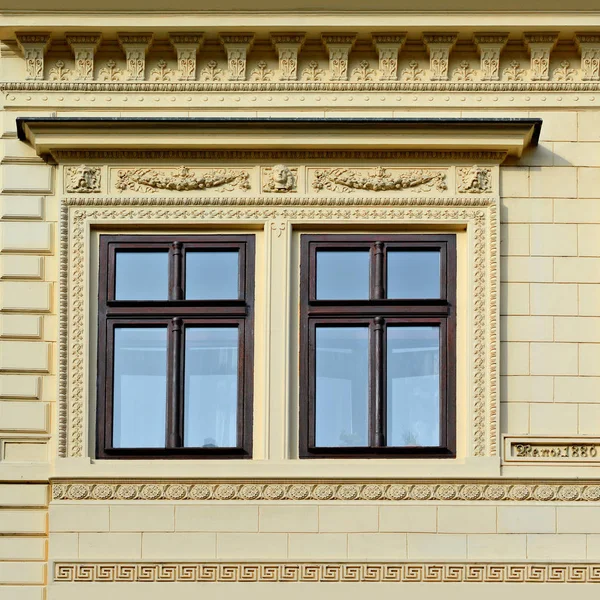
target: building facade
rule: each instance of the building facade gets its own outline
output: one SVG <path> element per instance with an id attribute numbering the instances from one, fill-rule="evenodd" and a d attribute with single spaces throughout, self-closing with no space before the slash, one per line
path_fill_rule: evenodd
<path id="1" fill-rule="evenodd" d="M 0 281 L 0 597 L 15 600 L 235 597 L 356 598 L 369 594 L 499 598 L 504 595 L 595 598 L 600 571 L 600 14 L 584 4 L 558 13 L 507 5 L 502 12 L 466 5 L 450 10 L 430 2 L 417 11 L 382 5 L 377 13 L 329 3 L 323 8 L 207 6 L 165 13 L 106 4 L 95 12 L 27 3 L 0 12 L 1 126 Z"/>

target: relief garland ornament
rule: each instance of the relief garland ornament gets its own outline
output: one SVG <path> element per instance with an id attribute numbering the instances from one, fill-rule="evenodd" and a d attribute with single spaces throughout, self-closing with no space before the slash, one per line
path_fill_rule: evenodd
<path id="1" fill-rule="evenodd" d="M 184 191 L 202 190 L 212 188 L 219 188 L 226 191 L 231 191 L 237 188 L 243 190 L 250 189 L 249 175 L 247 171 L 226 169 L 217 169 L 211 170 L 201 175 L 194 175 L 189 168 L 181 166 L 172 174 L 144 168 L 129 170 L 119 170 L 116 185 L 116 189 L 122 192 L 129 190 L 133 191 L 154 192 L 161 190 Z"/>
<path id="2" fill-rule="evenodd" d="M 390 173 L 384 167 L 379 167 L 365 175 L 360 171 L 346 168 L 337 168 L 317 170 L 312 186 L 315 190 L 341 191 L 364 190 L 376 192 L 418 188 L 414 191 L 430 191 L 434 188 L 439 191 L 443 191 L 447 189 L 445 173 L 440 171 L 429 171 L 421 169 L 401 172 L 397 174 Z"/>

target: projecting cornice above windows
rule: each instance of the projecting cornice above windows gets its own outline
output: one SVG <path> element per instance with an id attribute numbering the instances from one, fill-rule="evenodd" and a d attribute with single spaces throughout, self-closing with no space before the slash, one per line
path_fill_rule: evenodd
<path id="1" fill-rule="evenodd" d="M 56 156 L 65 151 L 146 151 L 150 150 L 247 151 L 348 151 L 357 152 L 374 151 L 494 152 L 500 157 L 511 155 L 519 157 L 527 147 L 537 145 L 542 123 L 542 119 L 526 118 L 479 119 L 441 118 L 366 118 L 362 119 L 246 118 L 41 118 L 23 117 L 17 119 L 18 137 L 32 145 L 40 156 Z"/>

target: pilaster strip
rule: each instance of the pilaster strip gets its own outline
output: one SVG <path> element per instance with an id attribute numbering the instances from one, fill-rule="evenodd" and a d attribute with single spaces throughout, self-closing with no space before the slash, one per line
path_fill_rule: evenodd
<path id="1" fill-rule="evenodd" d="M 458 33 L 423 33 L 423 40 L 429 53 L 430 59 L 431 81 L 447 81 L 449 78 L 449 55 L 458 38 Z"/>
<path id="2" fill-rule="evenodd" d="M 247 57 L 251 49 L 254 42 L 254 34 L 221 33 L 219 38 L 225 49 L 227 55 L 228 71 L 228 79 L 231 81 L 246 81 Z"/>
<path id="3" fill-rule="evenodd" d="M 44 56 L 50 45 L 51 41 L 51 37 L 49 33 L 17 33 L 16 36 L 18 46 L 24 56 L 25 62 L 26 73 L 25 80 L 39 81 L 44 79 Z"/>
<path id="4" fill-rule="evenodd" d="M 177 67 L 178 65 L 177 78 L 180 81 L 194 81 L 196 78 L 197 58 L 197 54 L 203 45 L 204 37 L 203 33 L 196 33 L 174 34 L 173 33 L 168 36 L 176 52 L 177 56 Z"/>
<path id="5" fill-rule="evenodd" d="M 558 40 L 558 33 L 554 32 L 542 32 L 538 33 L 524 33 L 524 42 L 530 53 L 530 59 L 531 79 L 534 81 L 547 81 L 550 77 L 549 67 L 550 63 L 550 55 Z"/>
<path id="6" fill-rule="evenodd" d="M 126 57 L 126 67 L 127 71 L 126 76 L 127 80 L 132 81 L 144 81 L 145 77 L 145 69 L 146 55 L 153 41 L 153 33 L 118 33 L 118 41 Z"/>
<path id="7" fill-rule="evenodd" d="M 66 36 L 66 39 L 74 55 L 75 63 L 75 76 L 76 80 L 85 81 L 90 81 L 94 79 L 94 56 L 101 42 L 102 37 L 100 33 L 74 33 Z"/>
<path id="8" fill-rule="evenodd" d="M 322 40 L 329 54 L 330 81 L 348 81 L 348 76 L 349 54 L 356 40 L 356 34 L 344 33 L 337 33 L 335 34 L 323 34 Z"/>

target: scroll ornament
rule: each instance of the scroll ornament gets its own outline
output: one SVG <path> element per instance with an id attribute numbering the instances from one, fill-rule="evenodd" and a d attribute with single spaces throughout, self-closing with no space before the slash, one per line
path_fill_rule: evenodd
<path id="1" fill-rule="evenodd" d="M 378 167 L 373 171 L 364 176 L 360 171 L 343 168 L 335 168 L 316 171 L 314 180 L 312 185 L 315 190 L 342 191 L 346 192 L 354 190 L 365 190 L 377 192 L 384 191 L 394 191 L 417 187 L 417 191 L 430 191 L 434 188 L 439 191 L 447 190 L 446 174 L 440 171 L 418 170 L 403 171 L 398 173 L 391 173 L 382 167 Z"/>
<path id="2" fill-rule="evenodd" d="M 202 190 L 212 188 L 221 188 L 221 191 L 231 191 L 237 189 L 246 190 L 250 189 L 249 175 L 247 171 L 226 169 L 215 169 L 202 174 L 193 174 L 188 167 L 180 167 L 173 173 L 162 173 L 152 169 L 119 170 L 116 188 L 121 192 L 128 190 L 147 192 L 155 192 L 159 190 L 182 191 Z"/>
<path id="3" fill-rule="evenodd" d="M 101 180 L 101 167 L 92 167 L 84 165 L 79 166 L 67 167 L 66 172 L 66 191 L 70 193 L 99 193 L 101 190 L 100 184 Z"/>

